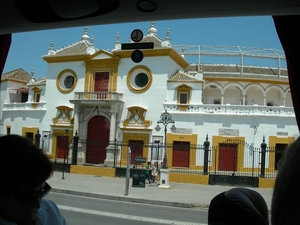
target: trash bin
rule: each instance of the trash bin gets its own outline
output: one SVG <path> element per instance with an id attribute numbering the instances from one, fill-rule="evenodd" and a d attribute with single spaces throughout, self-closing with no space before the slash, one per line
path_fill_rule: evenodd
<path id="1" fill-rule="evenodd" d="M 132 181 L 132 187 L 138 187 L 145 188 L 145 175 L 133 174 Z"/>
<path id="2" fill-rule="evenodd" d="M 132 187 L 139 187 L 140 186 L 139 175 L 137 174 L 133 174 L 132 181 Z"/>
<path id="3" fill-rule="evenodd" d="M 146 178 L 145 175 L 139 175 L 139 177 L 140 187 L 146 188 L 145 187 L 145 182 Z"/>

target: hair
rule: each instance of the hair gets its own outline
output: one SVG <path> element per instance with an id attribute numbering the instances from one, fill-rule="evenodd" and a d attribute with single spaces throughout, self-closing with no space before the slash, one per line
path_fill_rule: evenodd
<path id="1" fill-rule="evenodd" d="M 300 136 L 296 141 L 291 144 L 284 152 L 278 164 L 278 173 L 275 182 L 273 193 L 271 208 L 271 217 L 272 225 L 293 225 L 300 224 L 300 204 L 299 206 L 300 198 Z"/>
<path id="2" fill-rule="evenodd" d="M 31 187 L 36 187 L 41 184 L 52 176 L 53 172 L 53 164 L 48 158 L 42 151 L 42 150 L 33 144 L 31 140 L 25 138 L 18 135 L 8 135 L 0 137 L 0 144 L 1 148 L 0 153 L 1 158 L 0 169 L 0 177 L 1 181 L 0 190 L 0 195 L 6 195 L 10 194 L 10 191 L 22 186 Z"/>
<path id="3" fill-rule="evenodd" d="M 209 206 L 208 215 L 208 224 L 211 225 L 253 225 L 251 224 L 260 225 L 269 225 L 268 212 L 268 208 L 266 203 L 263 197 L 257 192 L 253 190 L 245 188 L 233 188 L 229 190 L 221 193 L 214 197 L 211 201 Z"/>

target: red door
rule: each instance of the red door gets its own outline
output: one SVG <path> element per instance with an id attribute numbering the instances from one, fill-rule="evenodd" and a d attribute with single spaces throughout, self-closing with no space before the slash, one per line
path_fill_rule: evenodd
<path id="1" fill-rule="evenodd" d="M 97 95 L 97 99 L 107 99 L 108 86 L 109 80 L 109 72 L 96 72 L 95 75 L 94 92 L 104 92 L 102 93 Z"/>
<path id="2" fill-rule="evenodd" d="M 109 144 L 110 123 L 109 122 L 105 117 L 101 116 L 96 116 L 91 119 L 90 120 L 88 124 L 87 144 L 86 155 L 86 162 L 88 163 L 99 164 L 104 163 L 104 162 L 106 158 L 106 148 Z"/>
<path id="3" fill-rule="evenodd" d="M 143 141 L 137 140 L 129 140 L 129 144 L 128 144 L 131 150 L 131 157 L 130 162 L 131 164 L 135 164 L 135 161 L 134 163 L 134 158 L 137 157 L 143 157 Z M 140 163 L 136 163 L 138 165 L 142 164 Z"/>
<path id="4" fill-rule="evenodd" d="M 236 171 L 237 169 L 237 145 L 235 144 L 220 144 L 219 147 L 219 164 L 218 166 L 219 170 L 228 171 Z"/>
<path id="5" fill-rule="evenodd" d="M 65 156 L 67 159 L 68 153 L 68 149 L 69 145 L 68 140 L 68 136 L 57 136 L 57 158 L 62 158 L 62 160 Z"/>
<path id="6" fill-rule="evenodd" d="M 173 154 L 172 167 L 189 167 L 190 145 L 190 143 L 188 142 L 184 142 L 174 141 L 173 144 Z"/>

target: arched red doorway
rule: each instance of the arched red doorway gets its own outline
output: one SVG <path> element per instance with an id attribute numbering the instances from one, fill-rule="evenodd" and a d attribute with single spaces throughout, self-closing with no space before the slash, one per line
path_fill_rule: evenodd
<path id="1" fill-rule="evenodd" d="M 106 158 L 106 148 L 109 144 L 110 123 L 108 119 L 102 116 L 96 116 L 92 118 L 91 118 L 89 122 L 88 123 L 87 146 L 86 151 L 86 163 L 100 164 L 103 163 Z"/>

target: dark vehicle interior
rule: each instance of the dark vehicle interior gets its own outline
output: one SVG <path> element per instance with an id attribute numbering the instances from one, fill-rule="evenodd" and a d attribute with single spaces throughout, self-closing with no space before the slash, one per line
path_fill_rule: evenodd
<path id="1" fill-rule="evenodd" d="M 281 43 L 286 55 L 290 85 L 295 113 L 298 126 L 300 126 L 300 89 L 296 87 L 299 85 L 300 64 L 300 33 L 297 28 L 300 26 L 300 1 L 290 0 L 257 0 L 249 1 L 227 0 L 191 0 L 185 1 L 163 0 L 133 0 L 129 1 L 113 0 L 46 0 L 42 1 L 28 0 L 1 0 L 0 5 L 0 72 L 2 72 L 11 43 L 11 35 L 14 33 L 81 26 L 111 24 L 157 20 L 224 17 L 247 16 L 272 16 Z"/>

